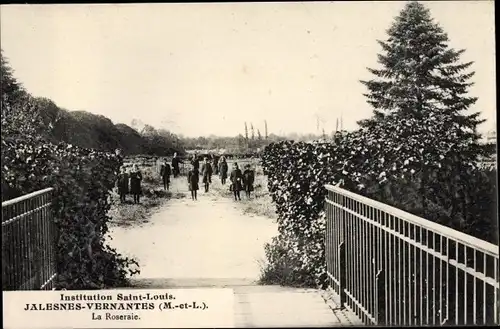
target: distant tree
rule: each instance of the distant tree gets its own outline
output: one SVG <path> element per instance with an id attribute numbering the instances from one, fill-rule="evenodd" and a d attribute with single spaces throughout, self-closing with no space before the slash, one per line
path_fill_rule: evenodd
<path id="1" fill-rule="evenodd" d="M 13 71 L 4 55 L 3 56 L 3 49 L 0 53 L 0 75 L 1 99 L 0 99 L 2 136 L 15 134 L 28 135 L 34 135 L 42 129 L 40 116 L 35 98 L 30 95 L 17 80 L 13 75 Z"/>
<path id="2" fill-rule="evenodd" d="M 63 119 L 62 111 L 53 101 L 47 98 L 43 97 L 35 97 L 34 101 L 40 115 L 43 125 L 47 130 L 39 132 L 54 139 L 58 139 L 56 135 L 56 127 L 59 121 Z"/>
<path id="3" fill-rule="evenodd" d="M 144 141 L 140 134 L 136 130 L 129 126 L 124 124 L 118 124 L 114 127 L 120 132 L 120 145 L 123 150 L 125 154 L 139 154 L 143 152 Z"/>
<path id="4" fill-rule="evenodd" d="M 268 131 L 267 120 L 264 120 L 265 128 L 265 138 L 267 141 L 268 137 Z"/>
<path id="5" fill-rule="evenodd" d="M 252 142 L 255 138 L 255 136 L 253 124 L 251 122 L 251 136 Z"/>
<path id="6" fill-rule="evenodd" d="M 260 142 L 262 140 L 262 136 L 259 129 L 257 129 L 257 138 Z"/>
<path id="7" fill-rule="evenodd" d="M 248 144 L 248 138 L 249 140 L 248 135 L 248 129 L 246 121 L 245 124 L 245 139 Z"/>
<path id="8" fill-rule="evenodd" d="M 140 133 L 144 136 L 154 136 L 158 134 L 157 130 L 152 126 L 147 124 L 145 124 Z"/>
<path id="9" fill-rule="evenodd" d="M 3 54 L 3 50 L 0 50 L 0 78 L 1 86 L 0 84 L 1 91 L 1 95 L 2 105 L 6 104 L 6 105 L 10 104 L 26 93 L 21 83 L 20 84 L 13 75 L 13 71 L 8 62 L 8 61 Z"/>
<path id="10" fill-rule="evenodd" d="M 237 144 L 239 151 L 243 151 L 245 148 L 246 137 L 245 139 L 240 133 L 237 137 Z"/>

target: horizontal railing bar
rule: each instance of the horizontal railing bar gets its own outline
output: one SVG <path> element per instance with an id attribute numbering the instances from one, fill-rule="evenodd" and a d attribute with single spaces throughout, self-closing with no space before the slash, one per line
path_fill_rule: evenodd
<path id="1" fill-rule="evenodd" d="M 449 259 L 449 257 L 442 254 L 409 238 L 404 236 L 398 232 L 395 231 L 376 222 L 371 219 L 361 215 L 360 214 L 345 207 L 337 204 L 327 199 L 328 202 L 345 211 L 350 213 L 367 222 L 373 225 L 414 246 L 431 255 L 456 267 L 481 280 L 494 287 L 499 288 L 499 283 L 492 278 L 486 276 L 484 273 L 478 272 L 467 266 L 452 259 Z"/>
<path id="2" fill-rule="evenodd" d="M 57 273 L 55 273 L 39 288 L 42 290 L 53 280 L 54 280 L 57 275 Z"/>
<path id="3" fill-rule="evenodd" d="M 348 197 L 372 207 L 384 211 L 389 214 L 395 216 L 412 224 L 414 224 L 426 229 L 453 239 L 465 245 L 490 254 L 491 255 L 498 257 L 499 253 L 499 249 L 498 246 L 481 239 L 474 237 L 453 229 L 433 222 L 388 205 L 360 195 L 343 189 L 339 187 L 330 185 L 325 185 L 325 188 L 330 191 L 335 192 Z M 326 200 L 332 203 L 331 200 Z"/>
<path id="4" fill-rule="evenodd" d="M 8 225 L 9 224 L 15 221 L 28 216 L 34 213 L 50 206 L 52 202 L 48 202 L 43 205 L 39 207 L 33 209 L 29 211 L 23 213 L 14 217 L 3 222 L 2 221 L 2 226 Z"/>
<path id="5" fill-rule="evenodd" d="M 454 266 L 459 269 L 471 275 L 477 279 L 481 280 L 493 287 L 497 289 L 499 289 L 500 285 L 499 282 L 495 281 L 495 279 L 488 277 L 483 273 L 477 272 L 472 269 L 473 268 L 467 267 L 463 264 L 456 261 L 452 259 L 449 260 L 450 265 Z"/>
<path id="6" fill-rule="evenodd" d="M 340 281 L 334 277 L 331 273 L 327 271 L 327 276 L 335 282 L 333 283 L 337 283 L 335 284 L 340 285 Z"/>
<path id="7" fill-rule="evenodd" d="M 344 289 L 345 294 L 350 298 L 352 302 L 356 304 L 358 307 L 369 319 L 371 321 L 374 323 L 376 323 L 376 321 L 373 315 L 371 315 L 355 297 L 346 289 Z"/>
<path id="8" fill-rule="evenodd" d="M 51 187 L 49 188 L 48 188 L 33 192 L 16 198 L 2 202 L 2 208 L 6 206 L 12 205 L 19 202 L 27 200 L 34 197 L 48 192 L 53 190 L 53 188 Z"/>

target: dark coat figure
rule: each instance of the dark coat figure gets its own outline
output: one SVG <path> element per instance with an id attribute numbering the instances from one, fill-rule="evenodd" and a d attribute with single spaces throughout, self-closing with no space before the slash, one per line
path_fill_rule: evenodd
<path id="1" fill-rule="evenodd" d="M 225 159 L 223 158 L 219 164 L 219 173 L 221 181 L 222 184 L 224 185 L 226 181 L 228 174 L 228 165 Z"/>
<path id="2" fill-rule="evenodd" d="M 217 175 L 219 174 L 219 157 L 216 155 L 214 155 L 213 158 L 213 162 L 214 174 Z"/>
<path id="3" fill-rule="evenodd" d="M 161 167 L 160 171 L 160 175 L 162 179 L 164 186 L 164 190 L 169 190 L 170 178 L 171 172 L 171 168 L 169 164 L 165 161 L 165 162 Z"/>
<path id="4" fill-rule="evenodd" d="M 250 192 L 254 191 L 254 186 L 253 186 L 255 179 L 255 175 L 253 169 L 252 171 L 248 165 L 247 167 L 243 173 L 243 177 L 244 189 L 246 193 L 247 197 L 250 197 Z"/>
<path id="5" fill-rule="evenodd" d="M 191 195 L 193 200 L 197 200 L 197 191 L 199 188 L 199 174 L 197 170 L 195 169 L 193 169 L 188 172 L 188 185 L 190 192 L 191 190 Z"/>
<path id="6" fill-rule="evenodd" d="M 116 186 L 118 190 L 118 194 L 120 195 L 120 200 L 122 203 L 126 201 L 126 196 L 129 192 L 129 176 L 123 169 L 119 175 L 118 173 L 118 177 L 116 182 Z"/>
<path id="7" fill-rule="evenodd" d="M 241 200 L 240 195 L 240 191 L 242 190 L 243 184 L 243 176 L 241 171 L 238 167 L 236 163 L 235 162 L 234 168 L 231 172 L 230 177 L 231 184 L 230 186 L 230 190 L 232 190 L 234 194 L 235 200 Z"/>
<path id="8" fill-rule="evenodd" d="M 197 191 L 199 188 L 199 174 L 197 170 L 195 169 L 188 171 L 188 178 L 189 190 L 192 191 Z"/>
<path id="9" fill-rule="evenodd" d="M 174 153 L 174 157 L 172 159 L 172 166 L 174 178 L 177 177 L 180 173 L 179 164 L 184 162 L 177 157 L 177 153 Z"/>
<path id="10" fill-rule="evenodd" d="M 212 167 L 210 163 L 208 162 L 204 163 L 203 163 L 201 172 L 203 177 L 203 183 L 211 183 L 211 177 L 213 173 Z"/>
<path id="11" fill-rule="evenodd" d="M 193 164 L 193 168 L 197 170 L 199 175 L 200 166 L 200 162 L 198 158 L 196 157 L 194 157 L 191 161 L 192 166 Z"/>
<path id="12" fill-rule="evenodd" d="M 139 198 L 142 192 L 141 185 L 142 177 L 142 173 L 137 169 L 136 165 L 134 165 L 132 170 L 129 175 L 130 179 L 130 191 L 132 195 L 133 193 L 134 199 L 134 203 L 139 203 Z"/>
<path id="13" fill-rule="evenodd" d="M 213 172 L 211 164 L 207 161 L 205 161 L 202 165 L 202 169 L 201 174 L 202 172 L 203 181 L 205 189 L 205 193 L 209 191 L 209 185 L 211 182 L 211 177 Z"/>

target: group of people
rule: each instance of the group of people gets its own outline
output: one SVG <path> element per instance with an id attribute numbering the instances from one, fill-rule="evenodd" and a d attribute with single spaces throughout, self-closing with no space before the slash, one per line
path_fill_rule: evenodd
<path id="1" fill-rule="evenodd" d="M 204 157 L 202 163 L 196 154 L 190 159 L 190 169 L 187 176 L 188 186 L 192 200 L 197 200 L 197 192 L 199 188 L 200 175 L 204 188 L 204 192 L 209 192 L 209 188 L 212 181 L 212 174 L 219 175 L 222 186 L 226 184 L 229 168 L 225 157 L 213 157 L 210 162 L 208 157 Z M 141 187 L 142 175 L 135 163 L 131 170 L 127 172 L 126 168 L 122 166 L 117 180 L 116 185 L 122 203 L 126 202 L 126 195 L 130 193 L 134 196 L 134 203 L 139 203 L 141 192 Z M 245 165 L 243 173 L 236 162 L 235 162 L 229 175 L 230 183 L 229 189 L 233 192 L 234 200 L 241 200 L 240 191 L 245 191 L 247 198 L 251 198 L 251 193 L 254 189 L 255 174 L 249 164 Z M 165 158 L 159 173 L 163 184 L 164 190 L 169 190 L 170 186 L 170 178 L 172 174 L 176 179 L 180 174 L 180 169 L 179 164 L 184 163 L 175 152 L 171 163 L 171 167 Z"/>
<path id="2" fill-rule="evenodd" d="M 188 187 L 191 193 L 192 200 L 197 200 L 197 192 L 199 189 L 199 180 L 201 175 L 205 192 L 209 192 L 209 187 L 212 182 L 212 176 L 215 172 L 216 176 L 218 173 L 222 185 L 225 185 L 228 177 L 228 164 L 224 156 L 219 159 L 215 157 L 213 162 L 211 164 L 207 157 L 204 157 L 200 171 L 200 162 L 198 156 L 194 154 L 190 162 L 191 167 L 188 173 L 187 179 L 188 181 Z M 245 165 L 245 169 L 243 173 L 236 162 L 235 162 L 229 176 L 231 183 L 229 188 L 233 192 L 235 200 L 241 200 L 240 193 L 243 189 L 246 193 L 246 195 L 249 199 L 254 188 L 255 175 L 249 164 Z"/>
<path id="3" fill-rule="evenodd" d="M 126 195 L 130 193 L 133 195 L 134 203 L 140 203 L 141 187 L 142 175 L 138 168 L 135 163 L 129 171 L 123 165 L 120 169 L 120 172 L 117 179 L 116 184 L 121 203 L 126 202 Z"/>

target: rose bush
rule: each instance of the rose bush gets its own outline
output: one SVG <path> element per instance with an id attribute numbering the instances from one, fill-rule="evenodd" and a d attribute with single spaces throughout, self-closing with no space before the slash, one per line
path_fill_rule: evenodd
<path id="1" fill-rule="evenodd" d="M 442 130 L 443 122 L 438 119 L 430 120 L 423 126 L 408 120 L 391 121 L 389 117 L 382 126 L 374 126 L 347 133 L 337 133 L 331 142 L 304 142 L 284 141 L 268 145 L 264 150 L 262 157 L 263 172 L 268 178 L 268 188 L 278 215 L 278 236 L 266 247 L 267 267 L 264 271 L 263 280 L 282 284 L 316 286 L 326 286 L 325 249 L 325 217 L 323 211 L 326 192 L 325 184 L 339 185 L 345 189 L 391 205 L 411 213 L 492 242 L 496 241 L 495 227 L 496 221 L 496 170 L 482 169 L 475 163 L 467 160 L 468 146 L 456 141 L 453 135 Z M 401 124 L 408 129 L 402 133 Z"/>
<path id="2" fill-rule="evenodd" d="M 118 169 L 122 160 L 113 154 L 80 148 L 64 143 L 56 145 L 47 142 L 40 138 L 27 135 L 11 135 L 2 137 L 2 201 L 49 187 L 54 187 L 52 207 L 58 232 L 57 243 L 57 268 L 58 276 L 56 284 L 57 289 L 98 289 L 126 285 L 126 275 L 138 273 L 137 261 L 123 257 L 105 243 L 105 236 L 109 230 L 107 224 L 110 219 L 107 213 L 110 207 L 110 192 L 113 187 Z"/>

